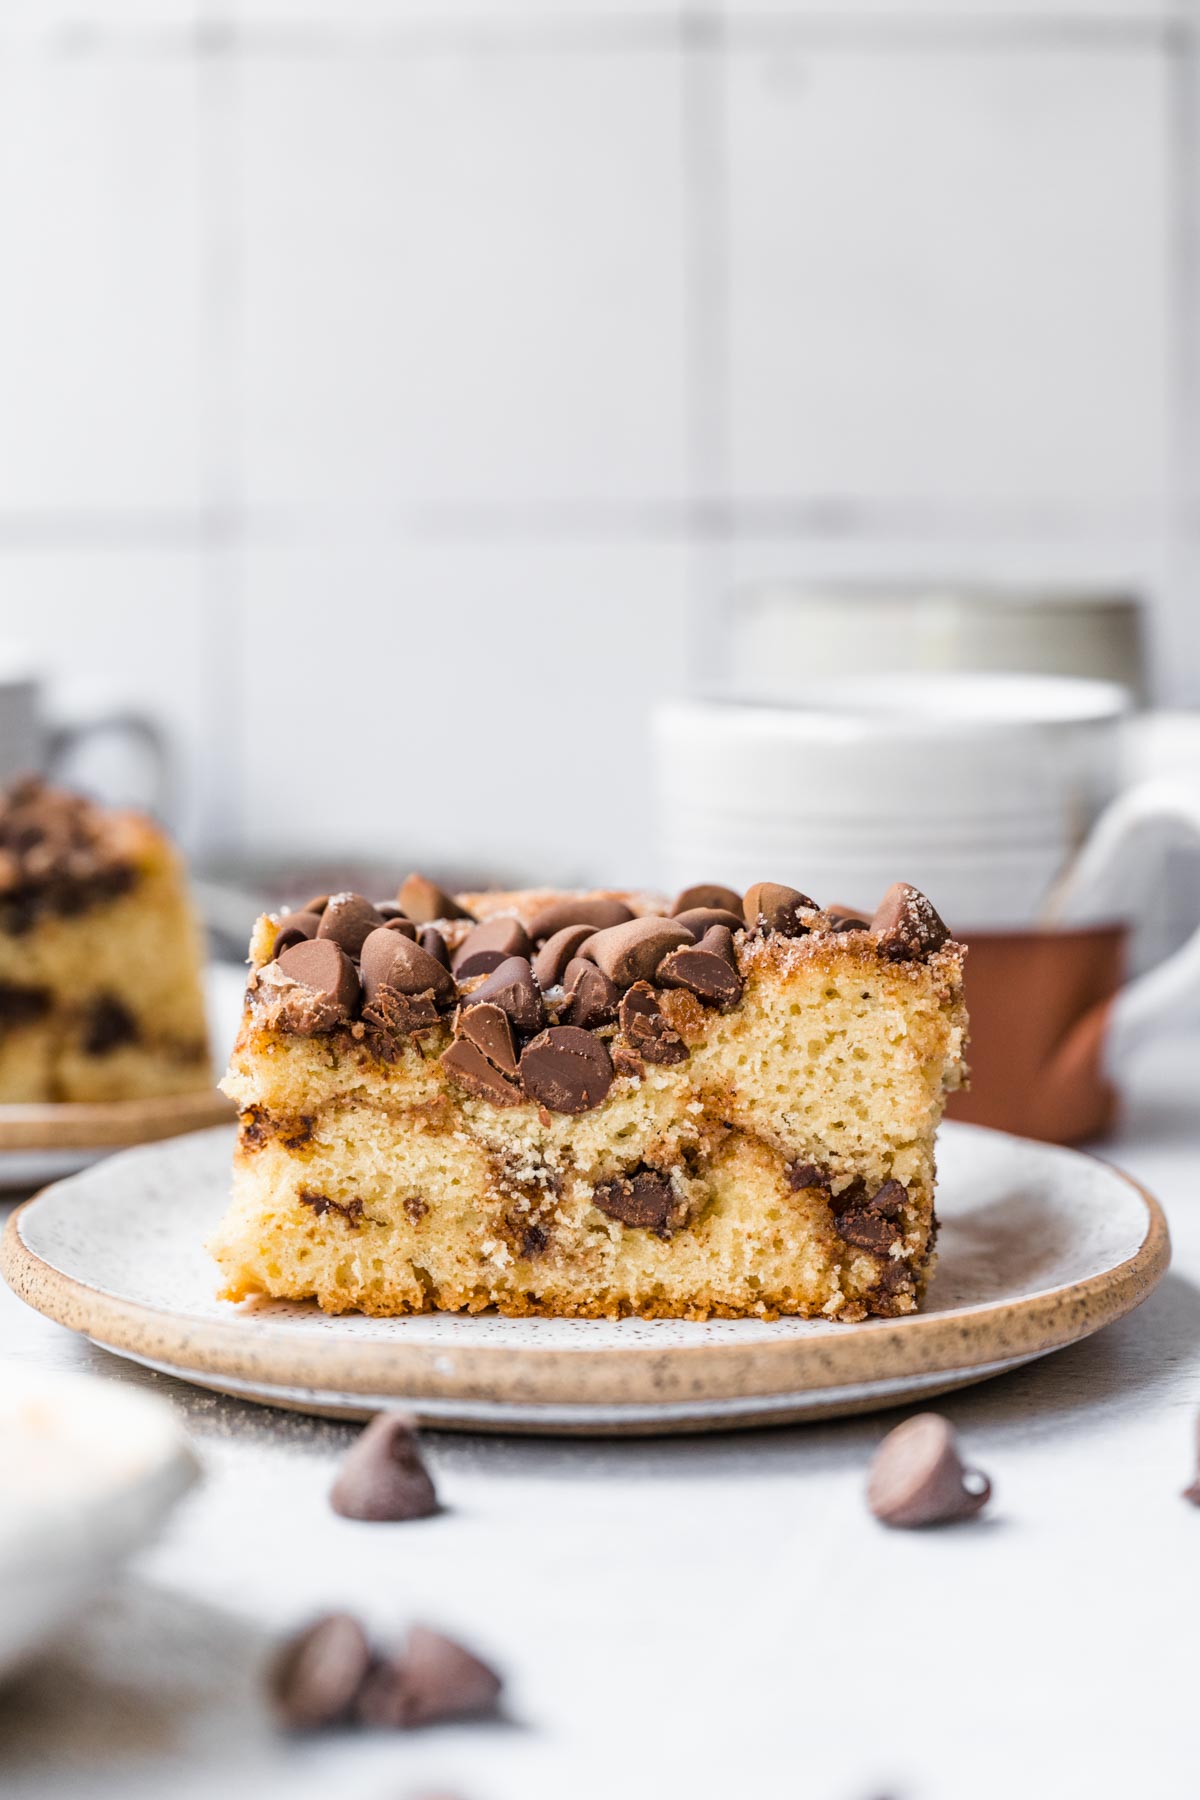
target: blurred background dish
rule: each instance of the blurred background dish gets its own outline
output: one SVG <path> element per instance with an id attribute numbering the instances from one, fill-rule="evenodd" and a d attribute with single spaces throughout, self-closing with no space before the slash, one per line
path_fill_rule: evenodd
<path id="1" fill-rule="evenodd" d="M 166 1403 L 138 1390 L 92 1377 L 8 1369 L 0 1396 L 0 1583 L 5 1600 L 0 1610 L 0 1678 L 9 1674 L 82 1610 L 125 1558 L 150 1539 L 198 1475 L 198 1465 L 185 1435 Z"/>

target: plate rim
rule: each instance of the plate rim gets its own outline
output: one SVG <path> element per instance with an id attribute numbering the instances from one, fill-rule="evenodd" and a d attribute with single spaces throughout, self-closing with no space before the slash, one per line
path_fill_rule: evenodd
<path id="1" fill-rule="evenodd" d="M 1041 1355 L 1080 1340 L 1132 1310 L 1153 1290 L 1170 1265 L 1170 1237 L 1162 1207 L 1143 1185 L 1112 1162 L 1087 1152 L 1068 1151 L 1099 1165 L 1134 1191 L 1146 1209 L 1145 1231 L 1134 1252 L 1123 1261 L 1072 1283 L 952 1311 L 867 1321 L 825 1333 L 745 1342 L 605 1345 L 405 1344 L 402 1339 L 330 1341 L 304 1329 L 245 1314 L 213 1321 L 103 1292 L 41 1258 L 22 1238 L 23 1219 L 61 1183 L 50 1184 L 12 1212 L 0 1247 L 0 1268 L 14 1293 L 41 1313 L 119 1354 L 187 1367 L 200 1379 L 227 1376 L 269 1387 L 375 1395 L 389 1391 L 400 1399 L 505 1402 L 526 1407 L 589 1406 L 611 1412 L 622 1407 L 760 1398 L 789 1393 L 827 1393 L 877 1380 L 975 1368 L 1003 1357 Z M 957 1131 L 1031 1144 L 988 1128 L 960 1124 Z"/>
<path id="2" fill-rule="evenodd" d="M 0 1152 L 53 1152 L 67 1150 L 88 1151 L 101 1148 L 130 1148 L 215 1125 L 233 1122 L 236 1116 L 232 1102 L 215 1087 L 198 1088 L 175 1094 L 102 1102 L 29 1102 L 0 1104 Z"/>

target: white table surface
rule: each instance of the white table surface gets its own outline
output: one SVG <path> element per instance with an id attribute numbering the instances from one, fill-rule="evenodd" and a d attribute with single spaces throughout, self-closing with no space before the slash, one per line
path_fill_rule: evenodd
<path id="1" fill-rule="evenodd" d="M 250 1794 L 269 1800 L 401 1800 L 436 1791 L 474 1800 L 748 1794 L 835 1800 L 1144 1796 L 1164 1800 L 1200 1794 L 1196 1640 L 1200 1609 L 1200 1513 L 1178 1497 L 1190 1475 L 1200 1379 L 1200 1041 L 1157 1045 L 1131 1072 L 1125 1123 L 1105 1152 L 1157 1192 L 1169 1211 L 1174 1268 L 1140 1311 L 1080 1346 L 939 1402 L 995 1484 L 995 1500 L 982 1520 L 944 1531 L 892 1534 L 871 1521 L 863 1502 L 864 1467 L 882 1431 L 902 1414 L 707 1438 L 613 1443 L 428 1435 L 427 1451 L 447 1512 L 434 1520 L 398 1526 L 351 1525 L 329 1511 L 326 1489 L 355 1429 L 221 1399 L 126 1364 L 45 1321 L 0 1289 L 0 1357 L 7 1365 L 84 1370 L 163 1393 L 190 1426 L 206 1475 L 161 1538 L 61 1646 L 0 1697 L 0 1792 L 6 1800 L 67 1796 L 136 1800 Z M 382 1635 L 420 1617 L 476 1642 L 507 1674 L 508 1721 L 402 1735 L 333 1733 L 296 1743 L 274 1733 L 261 1707 L 256 1676 L 273 1639 L 326 1605 L 357 1609 Z"/>

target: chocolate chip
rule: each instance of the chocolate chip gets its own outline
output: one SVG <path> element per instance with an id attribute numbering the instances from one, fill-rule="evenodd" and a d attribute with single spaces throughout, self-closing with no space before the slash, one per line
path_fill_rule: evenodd
<path id="1" fill-rule="evenodd" d="M 456 978 L 461 981 L 475 975 L 490 973 L 510 957 L 531 957 L 532 945 L 520 921 L 510 916 L 491 918 L 473 926 L 464 939 L 453 960 L 453 967 Z"/>
<path id="2" fill-rule="evenodd" d="M 887 1180 L 876 1192 L 869 1194 L 864 1178 L 858 1177 L 830 1201 L 836 1232 L 845 1241 L 878 1254 L 884 1254 L 903 1234 L 903 1209 L 908 1199 L 907 1189 L 896 1179 Z"/>
<path id="3" fill-rule="evenodd" d="M 352 893 L 343 893 L 332 896 L 320 919 L 317 937 L 332 940 L 351 958 L 357 959 L 366 938 L 383 923 L 374 906 L 362 896 Z"/>
<path id="4" fill-rule="evenodd" d="M 830 930 L 837 933 L 855 931 L 867 931 L 871 929 L 869 922 L 854 914 L 842 914 L 830 919 Z"/>
<path id="5" fill-rule="evenodd" d="M 544 1031 L 527 1045 L 520 1058 L 520 1075 L 526 1093 L 552 1111 L 569 1114 L 581 1113 L 599 1105 L 607 1095 L 613 1078 L 612 1062 L 605 1045 L 591 1033 L 573 1026 L 557 1026 Z"/>
<path id="6" fill-rule="evenodd" d="M 386 900 L 374 902 L 378 915 L 386 922 L 405 918 L 403 911 L 395 901 Z"/>
<path id="7" fill-rule="evenodd" d="M 81 1047 L 85 1055 L 95 1057 L 106 1055 L 118 1048 L 137 1042 L 140 1035 L 138 1022 L 125 1004 L 113 995 L 98 994 L 87 1003 L 82 1025 Z"/>
<path id="8" fill-rule="evenodd" d="M 873 1459 L 867 1483 L 868 1504 L 875 1517 L 891 1527 L 910 1528 L 966 1518 L 980 1511 L 990 1497 L 991 1484 L 979 1471 L 965 1470 L 957 1451 L 954 1433 L 947 1419 L 928 1412 L 908 1419 L 885 1436 Z"/>
<path id="9" fill-rule="evenodd" d="M 661 1231 L 665 1229 L 677 1204 L 668 1177 L 656 1170 L 643 1169 L 633 1175 L 600 1185 L 593 1192 L 593 1202 L 599 1210 L 627 1226 Z"/>
<path id="10" fill-rule="evenodd" d="M 318 914 L 306 911 L 286 914 L 280 921 L 274 943 L 272 955 L 276 958 L 286 950 L 301 942 L 315 938 L 321 920 Z"/>
<path id="11" fill-rule="evenodd" d="M 517 1056 L 514 1044 L 512 1026 L 506 1013 L 496 1003 L 484 1002 L 461 1008 L 456 1020 L 455 1034 L 473 1044 L 497 1068 L 506 1075 L 515 1076 L 517 1072 Z"/>
<path id="12" fill-rule="evenodd" d="M 401 1654 L 380 1659 L 363 1682 L 356 1709 L 358 1718 L 366 1725 L 405 1729 L 492 1710 L 503 1686 L 497 1673 L 457 1642 L 425 1627 L 413 1627 Z"/>
<path id="13" fill-rule="evenodd" d="M 653 989 L 645 982 L 636 982 L 625 994 L 620 1003 L 619 1014 L 620 1028 L 632 1050 L 645 1061 L 661 1065 L 671 1065 L 685 1060 L 688 1054 L 687 1047 L 663 1015 Z"/>
<path id="14" fill-rule="evenodd" d="M 345 1458 L 331 1490 L 330 1501 L 334 1511 L 345 1518 L 366 1521 L 402 1521 L 430 1516 L 439 1510 L 434 1484 L 421 1458 L 414 1420 L 400 1412 L 379 1413 L 364 1429 Z"/>
<path id="15" fill-rule="evenodd" d="M 316 1729 L 348 1718 L 371 1663 L 371 1651 L 361 1625 L 347 1613 L 333 1613 L 318 1619 L 286 1644 L 270 1672 L 269 1689 L 274 1711 L 283 1724 L 293 1729 Z"/>
<path id="16" fill-rule="evenodd" d="M 431 993 L 438 1000 L 448 1003 L 454 1001 L 457 992 L 453 978 L 443 965 L 421 947 L 390 926 L 381 926 L 371 933 L 361 947 L 361 970 L 364 989 L 368 1002 L 374 1004 L 381 988 L 389 988 L 404 996 Z"/>
<path id="17" fill-rule="evenodd" d="M 871 922 L 871 930 L 879 937 L 879 948 L 888 959 L 898 961 L 922 961 L 949 940 L 949 930 L 925 895 L 907 883 L 896 882 L 887 892 L 877 908 Z"/>
<path id="18" fill-rule="evenodd" d="M 732 936 L 727 926 L 714 925 L 696 947 L 685 947 L 671 953 L 660 963 L 656 979 L 664 986 L 685 988 L 701 1000 L 727 1007 L 737 1004 L 743 993 L 743 982 L 737 967 Z"/>
<path id="19" fill-rule="evenodd" d="M 472 1096 L 499 1106 L 511 1106 L 521 1103 L 522 1093 L 517 1083 L 492 1064 L 484 1053 L 466 1038 L 455 1040 L 441 1056 L 440 1065 Z"/>
<path id="20" fill-rule="evenodd" d="M 815 910 L 815 902 L 794 888 L 772 883 L 757 883 L 747 891 L 743 905 L 743 913 L 746 924 L 751 930 L 774 931 L 785 936 L 802 936 L 809 930 L 809 924 L 799 917 L 801 912 Z"/>
<path id="21" fill-rule="evenodd" d="M 536 943 L 547 939 L 569 925 L 586 924 L 598 931 L 623 923 L 634 916 L 630 908 L 622 902 L 597 895 L 563 896 L 546 905 L 534 916 L 529 925 L 529 935 Z"/>
<path id="22" fill-rule="evenodd" d="M 402 883 L 396 897 L 398 903 L 408 917 L 419 925 L 441 920 L 468 919 L 473 917 L 447 894 L 429 879 L 413 872 Z"/>
<path id="23" fill-rule="evenodd" d="M 832 1192 L 829 1171 L 814 1163 L 797 1161 L 788 1165 L 786 1173 L 790 1188 L 796 1192 L 811 1189 L 817 1189 L 828 1195 Z"/>
<path id="24" fill-rule="evenodd" d="M 409 920 L 397 912 L 389 916 L 384 917 L 384 924 L 387 929 L 396 932 L 414 942 L 418 941 L 418 928 Z"/>
<path id="25" fill-rule="evenodd" d="M 290 1014 L 290 1029 L 309 1031 L 325 1029 L 348 1018 L 359 1000 L 360 986 L 353 964 L 335 941 L 318 937 L 292 946 L 272 965 L 284 979 L 286 991 L 278 997 L 281 1007 Z M 304 994 L 289 997 L 285 984 L 294 984 Z M 263 974 L 268 977 L 271 966 Z M 305 1025 L 305 1018 L 314 1021 Z"/>
<path id="26" fill-rule="evenodd" d="M 743 930 L 746 924 L 741 914 L 718 908 L 693 908 L 675 916 L 676 922 L 690 930 L 698 942 L 713 925 L 722 925 L 732 933 Z"/>
<path id="27" fill-rule="evenodd" d="M 413 995 L 407 995 L 383 984 L 376 990 L 373 999 L 364 1005 L 362 1015 L 364 1023 L 372 1029 L 371 1048 L 389 1061 L 399 1047 L 399 1040 L 405 1039 L 414 1033 L 428 1029 L 439 1022 L 439 1014 L 433 995 L 427 991 Z"/>
<path id="28" fill-rule="evenodd" d="M 438 961 L 447 969 L 451 967 L 449 954 L 444 937 L 435 925 L 430 924 L 421 927 L 417 934 L 417 940 L 423 950 Z"/>
<path id="29" fill-rule="evenodd" d="M 635 919 L 599 932 L 587 941 L 583 954 L 597 965 L 619 987 L 625 988 L 635 982 L 652 980 L 659 964 L 669 952 L 695 941 L 691 933 L 676 921 L 656 916 Z"/>
<path id="30" fill-rule="evenodd" d="M 309 899 L 300 910 L 314 913 L 321 916 L 329 903 L 330 896 L 326 894 L 320 894 Z"/>
<path id="31" fill-rule="evenodd" d="M 546 941 L 533 959 L 533 971 L 540 986 L 544 990 L 561 982 L 568 964 L 576 957 L 581 945 L 594 934 L 594 928 L 586 924 L 565 926 Z"/>
<path id="32" fill-rule="evenodd" d="M 672 916 L 678 917 L 692 909 L 717 909 L 733 913 L 741 926 L 742 920 L 743 898 L 737 891 L 719 884 L 698 884 L 687 888 L 678 895 L 671 909 Z"/>
<path id="33" fill-rule="evenodd" d="M 545 1009 L 530 964 L 524 958 L 515 956 L 505 960 L 470 994 L 464 997 L 463 1007 L 473 1007 L 482 1003 L 494 1003 L 505 1012 L 515 1029 L 525 1032 L 538 1032 L 546 1023 Z"/>
<path id="34" fill-rule="evenodd" d="M 616 1021 L 621 992 L 598 967 L 583 958 L 575 958 L 568 964 L 564 974 L 564 1003 L 560 1010 L 560 1018 L 565 1022 L 582 1029 L 591 1029 Z"/>

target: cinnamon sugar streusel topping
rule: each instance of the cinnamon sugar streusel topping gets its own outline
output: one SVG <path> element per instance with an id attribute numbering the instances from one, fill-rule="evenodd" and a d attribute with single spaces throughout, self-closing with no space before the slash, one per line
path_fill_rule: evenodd
<path id="1" fill-rule="evenodd" d="M 869 924 L 838 908 L 822 909 L 798 889 L 758 882 L 743 896 L 713 883 L 685 889 L 670 912 L 638 914 L 610 894 L 560 895 L 524 921 L 508 911 L 479 920 L 425 878 L 413 874 L 402 884 L 396 901 L 375 905 L 356 893 L 320 896 L 279 922 L 272 959 L 251 974 L 250 989 L 255 1012 L 267 1027 L 301 1036 L 343 1033 L 391 1061 L 410 1038 L 449 1026 L 453 1040 L 440 1056 L 443 1069 L 469 1094 L 503 1107 L 531 1102 L 554 1113 L 581 1113 L 602 1104 L 616 1076 L 686 1061 L 704 1014 L 738 1007 L 754 945 L 767 941 L 857 937 L 864 957 L 924 964 L 950 939 L 948 930 L 924 894 L 902 882 L 890 889 Z M 873 1238 L 886 1236 L 887 1210 L 876 1195 L 858 1207 Z"/>

